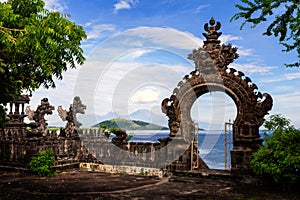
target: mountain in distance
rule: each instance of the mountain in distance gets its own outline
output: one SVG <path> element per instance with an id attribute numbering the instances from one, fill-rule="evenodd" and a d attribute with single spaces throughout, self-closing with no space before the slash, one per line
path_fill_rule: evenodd
<path id="1" fill-rule="evenodd" d="M 128 116 L 124 116 L 124 118 L 134 120 L 138 120 L 147 122 L 155 124 L 162 126 L 168 126 L 168 117 L 163 113 L 157 114 L 157 112 L 154 112 L 150 110 L 145 109 L 141 109 L 126 115 Z"/>
<path id="2" fill-rule="evenodd" d="M 164 113 L 158 114 L 155 112 L 145 109 L 140 109 L 126 116 L 124 116 L 124 118 L 134 120 L 138 120 L 152 123 L 157 124 L 161 126 L 165 126 L 168 127 L 168 121 L 169 119 Z M 218 130 L 222 129 L 224 125 L 222 124 L 218 124 L 213 122 L 209 122 L 199 121 L 198 120 L 199 130 L 213 130 L 218 129 Z"/>
<path id="3" fill-rule="evenodd" d="M 130 120 L 141 121 L 158 125 L 164 127 L 168 127 L 168 121 L 169 119 L 164 113 L 158 114 L 159 112 L 158 111 L 154 112 L 151 110 L 143 109 L 141 109 L 126 115 L 122 115 L 115 112 L 109 112 L 104 115 L 86 114 L 78 114 L 77 116 L 78 120 L 84 125 L 81 127 L 90 127 L 100 122 L 116 118 L 121 118 Z M 198 122 L 199 126 L 199 129 L 212 130 L 218 130 L 222 129 L 224 125 L 220 124 L 216 124 L 212 122 L 206 122 L 200 121 Z M 61 125 L 58 125 L 58 127 L 64 127 L 66 123 L 61 121 Z M 48 125 L 54 125 L 52 124 L 48 123 L 50 124 Z"/>
<path id="4" fill-rule="evenodd" d="M 110 129 L 114 127 L 119 128 L 126 130 L 168 130 L 168 128 L 155 124 L 137 120 L 131 120 L 120 118 L 113 118 L 115 119 L 106 120 L 96 124 L 93 126 L 91 127 L 99 127 L 104 126 Z"/>

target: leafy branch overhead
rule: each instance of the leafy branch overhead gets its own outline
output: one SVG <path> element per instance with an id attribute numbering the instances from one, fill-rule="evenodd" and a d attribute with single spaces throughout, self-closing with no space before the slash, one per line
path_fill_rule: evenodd
<path id="1" fill-rule="evenodd" d="M 7 3 L 0 3 L 0 80 L 1 86 L 0 90 L 1 94 L 0 103 L 6 103 L 13 100 L 19 95 L 22 90 L 28 90 L 32 91 L 42 86 L 46 88 L 55 87 L 54 78 L 62 79 L 62 72 L 67 70 L 68 67 L 73 68 L 78 64 L 83 64 L 84 60 L 83 51 L 79 44 L 87 37 L 82 27 L 67 19 L 68 16 L 57 12 L 52 12 L 44 8 L 45 3 L 41 0 L 8 0 Z"/>
<path id="2" fill-rule="evenodd" d="M 0 125 L 4 118 L 4 112 L 3 107 L 6 103 L 15 101 L 23 90 L 33 91 L 42 86 L 46 88 L 55 87 L 55 79 L 62 79 L 62 73 L 69 68 L 75 68 L 77 64 L 81 65 L 84 61 L 83 51 L 79 44 L 87 37 L 82 27 L 69 20 L 67 15 L 62 14 L 58 12 L 52 12 L 44 8 L 45 4 L 43 0 L 9 0 L 6 2 L 0 2 L 0 86 Z"/>
<path id="3" fill-rule="evenodd" d="M 279 37 L 279 43 L 286 48 L 282 51 L 289 52 L 296 49 L 298 56 L 298 60 L 294 63 L 285 65 L 292 68 L 293 66 L 300 67 L 300 13 L 300 5 L 298 0 L 240 0 L 245 4 L 243 5 L 238 4 L 234 5 L 242 12 L 240 12 L 234 15 L 231 19 L 231 21 L 236 20 L 243 17 L 244 21 L 240 28 L 243 29 L 244 25 L 248 23 L 252 24 L 251 28 L 255 27 L 259 24 L 268 20 L 270 20 L 271 16 L 273 17 L 273 21 L 269 24 L 266 30 L 263 34 L 269 36 L 274 35 L 275 37 Z"/>

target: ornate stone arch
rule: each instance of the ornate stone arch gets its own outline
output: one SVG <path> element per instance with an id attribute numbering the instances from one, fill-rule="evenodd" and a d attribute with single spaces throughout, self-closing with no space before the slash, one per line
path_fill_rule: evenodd
<path id="1" fill-rule="evenodd" d="M 195 70 L 184 76 L 183 80 L 179 82 L 172 95 L 162 101 L 162 111 L 169 117 L 170 139 L 171 140 L 179 135 L 184 139 L 188 139 L 192 129 L 192 120 L 190 114 L 191 107 L 200 96 L 211 91 L 223 91 L 231 97 L 237 108 L 237 115 L 233 125 L 233 149 L 231 153 L 231 162 L 232 170 L 239 170 L 241 173 L 241 169 L 248 170 L 250 166 L 249 159 L 253 152 L 257 150 L 261 145 L 262 141 L 259 135 L 259 128 L 263 123 L 264 117 L 272 107 L 273 101 L 269 94 L 259 92 L 256 84 L 242 72 L 228 67 L 228 65 L 238 58 L 237 49 L 231 45 L 220 44 L 218 38 L 222 33 L 217 31 L 221 28 L 220 22 L 215 22 L 214 18 L 204 25 L 204 28 L 207 33 L 203 33 L 206 39 L 202 48 L 193 51 L 188 57 L 195 62 Z"/>

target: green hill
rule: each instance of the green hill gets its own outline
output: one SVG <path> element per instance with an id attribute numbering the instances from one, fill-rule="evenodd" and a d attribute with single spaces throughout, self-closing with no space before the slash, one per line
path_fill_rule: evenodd
<path id="1" fill-rule="evenodd" d="M 121 118 L 114 118 L 114 119 L 103 121 L 91 127 L 97 127 L 104 126 L 108 128 L 109 129 L 114 127 L 119 128 L 126 130 L 168 130 L 168 128 L 167 127 L 163 127 L 158 125 L 142 121 L 134 120 L 129 120 Z"/>

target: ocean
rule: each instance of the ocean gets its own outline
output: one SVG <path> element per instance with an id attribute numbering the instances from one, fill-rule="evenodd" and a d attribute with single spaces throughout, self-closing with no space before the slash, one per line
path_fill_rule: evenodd
<path id="1" fill-rule="evenodd" d="M 224 130 L 199 130 L 198 140 L 199 154 L 200 156 L 208 166 L 209 168 L 214 169 L 225 169 L 224 144 Z M 155 130 L 145 131 L 127 131 L 127 134 L 134 134 L 130 141 L 131 142 L 158 142 L 158 138 L 164 138 L 168 137 L 169 131 Z M 226 145 L 227 152 L 226 161 L 227 163 L 226 168 L 230 168 L 230 152 L 234 146 L 231 144 Z M 227 142 L 232 142 L 232 132 L 227 132 Z M 262 135 L 262 131 L 260 134 Z"/>

